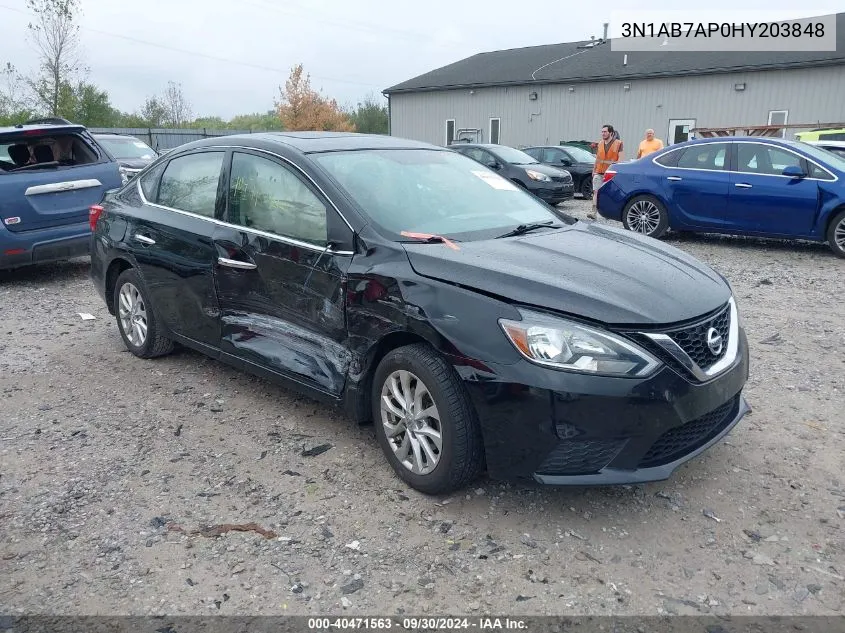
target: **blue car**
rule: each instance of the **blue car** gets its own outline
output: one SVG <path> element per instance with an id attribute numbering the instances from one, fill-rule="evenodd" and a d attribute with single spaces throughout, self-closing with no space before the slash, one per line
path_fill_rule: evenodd
<path id="1" fill-rule="evenodd" d="M 837 256 L 845 256 L 845 158 L 803 142 L 768 138 L 723 137 L 697 140 L 677 144 L 638 160 L 614 165 L 608 172 L 597 196 L 598 211 L 603 217 L 622 222 L 626 229 L 659 239 L 667 230 L 732 234 L 767 238 L 798 239 L 826 242 Z"/>
<path id="2" fill-rule="evenodd" d="M 67 259 L 88 254 L 91 229 L 89 223 L 89 208 L 102 200 L 106 191 L 119 188 L 122 184 L 119 166 L 87 131 L 85 127 L 55 119 L 45 122 L 30 123 L 0 128 L 0 269 L 10 269 L 37 263 Z"/>

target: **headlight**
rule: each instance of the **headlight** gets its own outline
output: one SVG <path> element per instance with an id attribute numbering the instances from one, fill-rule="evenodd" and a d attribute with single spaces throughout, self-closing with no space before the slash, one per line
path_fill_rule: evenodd
<path id="1" fill-rule="evenodd" d="M 611 333 L 563 319 L 520 309 L 523 321 L 500 319 L 499 323 L 512 343 L 522 355 L 532 362 L 564 370 L 582 373 L 623 377 L 642 377 L 650 374 L 661 365 L 660 361 L 633 343 Z"/>
<path id="2" fill-rule="evenodd" d="M 531 180 L 546 182 L 551 181 L 551 178 L 548 176 L 539 172 L 533 170 L 527 169 L 526 172 L 529 178 L 533 179 Z"/>

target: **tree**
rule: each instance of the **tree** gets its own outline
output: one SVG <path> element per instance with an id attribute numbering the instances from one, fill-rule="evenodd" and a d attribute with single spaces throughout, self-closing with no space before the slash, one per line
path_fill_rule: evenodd
<path id="1" fill-rule="evenodd" d="M 28 9 L 35 14 L 35 20 L 28 25 L 30 36 L 37 50 L 39 59 L 39 73 L 28 82 L 40 106 L 53 116 L 58 116 L 60 95 L 63 84 L 73 81 L 77 73 L 81 70 L 79 28 L 74 21 L 79 9 L 78 0 L 26 0 Z"/>
<path id="2" fill-rule="evenodd" d="M 90 127 L 113 127 L 118 123 L 119 114 L 111 105 L 107 92 L 90 83 L 81 80 L 74 84 L 66 82 L 60 87 L 58 115 L 73 122 Z"/>
<path id="3" fill-rule="evenodd" d="M 11 125 L 19 123 L 32 117 L 34 113 L 25 95 L 24 82 L 13 65 L 7 62 L 5 67 L 0 68 L 0 125 Z"/>
<path id="4" fill-rule="evenodd" d="M 170 80 L 164 94 L 160 100 L 166 111 L 166 115 L 165 120 L 170 127 L 178 128 L 183 127 L 189 123 L 192 118 L 192 109 L 190 104 L 182 92 L 181 84 L 171 81 Z"/>
<path id="5" fill-rule="evenodd" d="M 144 121 L 145 127 L 154 127 L 161 128 L 166 124 L 168 113 L 167 107 L 159 101 L 157 97 L 148 97 L 141 109 L 139 116 Z"/>
<path id="6" fill-rule="evenodd" d="M 389 126 L 388 110 L 386 104 L 378 102 L 374 94 L 370 94 L 365 98 L 363 102 L 358 103 L 357 108 L 349 112 L 349 116 L 356 128 L 358 132 L 373 134 L 388 134 Z"/>
<path id="7" fill-rule="evenodd" d="M 276 104 L 279 118 L 286 130 L 355 131 L 355 127 L 348 115 L 341 110 L 334 99 L 327 99 L 312 89 L 310 83 L 310 75 L 303 75 L 303 64 L 292 67 L 291 73 L 281 93 L 281 100 Z"/>
<path id="8" fill-rule="evenodd" d="M 266 113 L 259 113 L 239 115 L 232 118 L 227 125 L 228 129 L 258 131 L 283 131 L 285 128 L 276 111 L 272 110 Z"/>

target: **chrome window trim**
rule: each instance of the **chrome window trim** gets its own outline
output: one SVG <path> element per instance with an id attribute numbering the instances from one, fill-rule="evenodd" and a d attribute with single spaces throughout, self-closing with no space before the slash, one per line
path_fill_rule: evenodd
<path id="1" fill-rule="evenodd" d="M 217 219 L 151 202 L 145 196 L 140 184 L 141 179 L 137 179 L 136 183 L 137 191 L 144 204 L 164 210 L 207 221 L 223 227 L 244 231 L 271 239 L 279 240 L 289 244 L 320 252 L 327 250 L 327 248 L 288 237 L 222 221 Z M 324 190 L 299 167 L 284 157 L 266 150 L 241 146 L 210 146 L 197 149 L 198 151 L 228 149 L 244 149 L 267 154 L 275 157 L 294 167 L 311 183 L 316 187 L 354 234 L 354 230 L 349 223 L 330 198 L 325 194 Z M 331 254 L 349 256 L 354 255 L 353 251 L 330 250 Z M 179 156 L 170 158 L 174 160 Z"/>
<path id="2" fill-rule="evenodd" d="M 837 175 L 832 173 L 825 167 L 819 164 L 814 160 L 797 152 L 790 148 L 773 143 L 767 143 L 756 140 L 735 140 L 727 141 L 719 139 L 713 139 L 711 143 L 722 143 L 726 144 L 737 143 L 747 143 L 761 145 L 778 149 L 791 153 L 807 161 L 829 175 L 832 179 L 818 178 L 808 176 L 802 179 L 820 182 L 837 182 L 839 179 Z M 737 174 L 772 177 L 793 179 L 793 177 L 776 174 L 762 174 L 754 172 L 748 172 L 732 170 L 714 170 L 694 168 L 678 167 L 668 167 L 657 162 L 657 159 L 672 153 L 686 149 L 685 147 L 668 151 L 652 159 L 651 162 L 662 169 L 670 170 L 691 171 L 710 173 L 720 173 Z M 697 143 L 697 145 L 711 144 L 709 143 Z"/>
<path id="3" fill-rule="evenodd" d="M 739 348 L 739 319 L 735 301 L 732 296 L 729 301 L 730 317 L 728 348 L 723 357 L 706 371 L 697 365 L 689 356 L 669 335 L 646 332 L 640 332 L 640 335 L 647 337 L 678 361 L 698 379 L 703 383 L 713 379 L 734 365 L 737 359 Z"/>

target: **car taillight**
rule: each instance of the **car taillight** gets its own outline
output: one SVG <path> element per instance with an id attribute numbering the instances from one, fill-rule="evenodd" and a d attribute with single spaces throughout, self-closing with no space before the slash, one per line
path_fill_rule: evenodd
<path id="1" fill-rule="evenodd" d="M 612 179 L 616 174 L 615 170 L 609 169 L 604 173 L 603 179 L 603 183 L 605 183 Z"/>
<path id="2" fill-rule="evenodd" d="M 97 205 L 91 205 L 89 208 L 89 225 L 92 232 L 95 230 L 97 222 L 104 210 L 103 206 Z"/>

